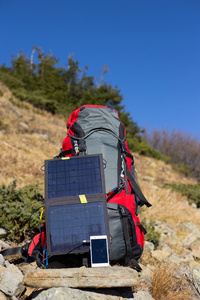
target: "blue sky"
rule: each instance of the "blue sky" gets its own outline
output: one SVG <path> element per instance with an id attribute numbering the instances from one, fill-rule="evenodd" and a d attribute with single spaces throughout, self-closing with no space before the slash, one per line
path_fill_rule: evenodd
<path id="1" fill-rule="evenodd" d="M 175 129 L 189 133 L 196 137 L 200 138 L 200 120 L 199 116 L 200 108 L 200 0 L 82 0 L 33 0 L 0 0 L 0 64 L 10 65 L 10 55 L 16 55 L 20 49 L 30 58 L 32 46 L 40 46 L 45 53 L 51 53 L 60 59 L 60 63 L 66 65 L 69 54 L 74 54 L 74 59 L 79 61 L 81 69 L 87 65 L 89 69 L 88 75 L 102 76 L 99 72 L 104 65 L 108 65 L 109 73 L 104 76 L 106 82 L 118 87 L 124 99 L 123 103 L 126 109 L 139 126 L 151 129 Z"/>

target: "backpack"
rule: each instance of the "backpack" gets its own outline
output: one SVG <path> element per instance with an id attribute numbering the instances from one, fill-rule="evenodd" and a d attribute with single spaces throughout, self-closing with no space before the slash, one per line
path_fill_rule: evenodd
<path id="1" fill-rule="evenodd" d="M 144 205 L 150 208 L 151 204 L 146 199 L 141 191 L 136 175 L 133 157 L 129 151 L 126 136 L 125 126 L 121 121 L 116 111 L 110 107 L 106 106 L 92 105 L 84 105 L 74 111 L 70 116 L 67 123 L 67 137 L 63 140 L 61 152 L 57 157 L 92 154 L 97 154 L 101 153 L 103 156 L 108 215 L 110 236 L 111 237 L 110 246 L 110 260 L 111 264 L 119 263 L 123 265 L 127 265 L 131 263 L 139 269 L 137 261 L 141 256 L 144 248 L 144 236 L 146 231 L 142 225 L 138 216 L 139 208 Z"/>
<path id="2" fill-rule="evenodd" d="M 145 236 L 146 231 L 141 224 L 138 214 L 140 207 L 144 205 L 150 208 L 151 204 L 146 199 L 141 190 L 136 175 L 133 157 L 130 152 L 127 145 L 125 127 L 115 110 L 108 106 L 88 105 L 84 105 L 74 111 L 70 116 L 67 123 L 67 136 L 63 141 L 59 155 L 54 158 L 68 157 L 78 155 L 102 154 L 104 167 L 108 217 L 110 238 L 110 251 L 109 256 L 111 265 L 118 263 L 125 266 L 129 265 L 140 271 L 141 269 L 137 261 L 141 257 L 144 247 Z M 31 243 L 26 244 L 20 248 L 4 250 L 1 254 L 6 255 L 12 255 L 20 252 L 25 257 L 27 261 L 31 259 L 36 260 L 39 267 L 41 264 L 48 265 L 48 256 L 46 253 L 46 243 L 45 224 L 43 223 L 39 234 L 34 237 Z M 72 263 L 74 258 L 74 265 L 81 264 L 82 260 L 81 255 L 77 256 L 65 255 L 66 262 Z"/>

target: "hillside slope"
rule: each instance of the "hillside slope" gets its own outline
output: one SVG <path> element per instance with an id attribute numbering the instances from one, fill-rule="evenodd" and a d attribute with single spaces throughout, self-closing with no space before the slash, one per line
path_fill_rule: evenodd
<path id="1" fill-rule="evenodd" d="M 7 88 L 7 87 L 0 83 L 0 89 L 3 93 L 0 99 L 0 184 L 8 184 L 17 178 L 17 187 L 20 187 L 37 182 L 42 190 L 44 185 L 44 174 L 41 169 L 46 159 L 50 159 L 57 155 L 62 145 L 62 142 L 66 135 L 66 120 L 59 118 L 44 111 L 37 110 L 29 104 L 17 100 Z M 189 206 L 185 198 L 170 190 L 161 188 L 164 183 L 196 183 L 195 179 L 187 178 L 173 170 L 171 166 L 161 161 L 139 155 L 134 153 L 136 169 L 137 170 L 139 182 L 146 197 L 152 205 L 150 209 L 142 208 L 140 217 L 144 218 L 166 222 L 175 227 L 182 222 L 191 221 L 200 228 L 200 211 L 191 206 Z"/>
<path id="2" fill-rule="evenodd" d="M 142 221 L 147 220 L 147 224 L 152 220 L 155 226 L 155 230 L 161 233 L 158 249 L 154 249 L 154 244 L 146 242 L 144 252 L 139 262 L 143 269 L 137 289 L 143 291 L 149 291 L 154 297 L 154 299 L 199 299 L 200 291 L 198 287 L 200 283 L 200 210 L 189 204 L 186 198 L 177 193 L 173 192 L 169 189 L 163 188 L 163 183 L 173 183 L 196 184 L 195 180 L 191 178 L 186 178 L 181 174 L 173 170 L 171 166 L 161 161 L 146 157 L 133 153 L 139 182 L 145 196 L 152 205 L 150 208 L 142 207 L 140 211 L 140 217 Z M 43 111 L 37 110 L 29 104 L 17 100 L 7 88 L 7 87 L 0 83 L 0 185 L 5 184 L 7 185 L 16 179 L 18 188 L 31 184 L 38 184 L 42 192 L 44 188 L 44 174 L 41 168 L 44 164 L 44 160 L 52 158 L 58 154 L 66 134 L 66 120 L 57 117 Z M 175 262 L 175 270 L 170 266 Z M 193 274 L 191 278 L 187 277 L 187 274 Z M 176 280 L 172 275 L 176 274 Z"/>

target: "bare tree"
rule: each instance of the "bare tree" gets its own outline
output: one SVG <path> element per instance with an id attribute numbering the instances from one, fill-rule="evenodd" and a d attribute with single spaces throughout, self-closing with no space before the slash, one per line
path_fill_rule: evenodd
<path id="1" fill-rule="evenodd" d="M 164 155 L 171 157 L 171 163 L 188 165 L 192 176 L 200 180 L 200 142 L 194 137 L 192 135 L 185 132 L 181 132 L 174 129 L 171 132 L 167 130 L 155 130 L 150 133 L 146 130 L 144 137 L 147 142 L 154 148 L 161 152 Z"/>

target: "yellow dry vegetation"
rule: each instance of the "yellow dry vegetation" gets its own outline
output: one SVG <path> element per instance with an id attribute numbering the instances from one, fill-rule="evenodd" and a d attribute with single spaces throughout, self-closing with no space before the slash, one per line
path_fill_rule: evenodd
<path id="1" fill-rule="evenodd" d="M 17 178 L 17 187 L 21 187 L 25 185 L 38 183 L 43 189 L 44 179 L 44 174 L 41 170 L 45 159 L 50 159 L 57 155 L 62 145 L 62 142 L 66 135 L 66 127 L 67 115 L 65 120 L 44 111 L 37 110 L 29 104 L 18 100 L 14 97 L 7 87 L 0 83 L 0 88 L 4 95 L 0 97 L 0 184 L 8 184 Z M 187 199 L 176 193 L 168 189 L 162 189 L 163 183 L 190 183 L 194 184 L 197 182 L 193 179 L 184 177 L 183 175 L 172 169 L 172 166 L 161 161 L 146 157 L 133 153 L 139 182 L 143 192 L 146 197 L 153 206 L 150 208 L 142 208 L 140 214 L 141 218 L 164 221 L 173 226 L 177 226 L 182 222 L 191 222 L 200 228 L 200 211 L 187 204 Z"/>
<path id="2" fill-rule="evenodd" d="M 191 289 L 187 282 L 185 277 L 182 275 L 177 276 L 177 266 L 175 265 L 170 265 L 170 266 L 165 263 L 164 263 L 160 266 L 158 266 L 154 268 L 153 276 L 152 281 L 151 292 L 155 300 L 188 300 L 192 300 L 191 293 Z"/>
<path id="3" fill-rule="evenodd" d="M 52 158 L 58 154 L 63 140 L 66 135 L 66 121 L 43 111 L 37 110 L 29 104 L 17 100 L 6 87 L 0 84 L 0 88 L 3 92 L 3 95 L 0 99 L 0 179 L 0 183 L 8 184 L 16 178 L 18 187 L 30 184 L 37 183 L 43 186 L 44 175 L 40 168 L 44 165 L 44 160 Z"/>

